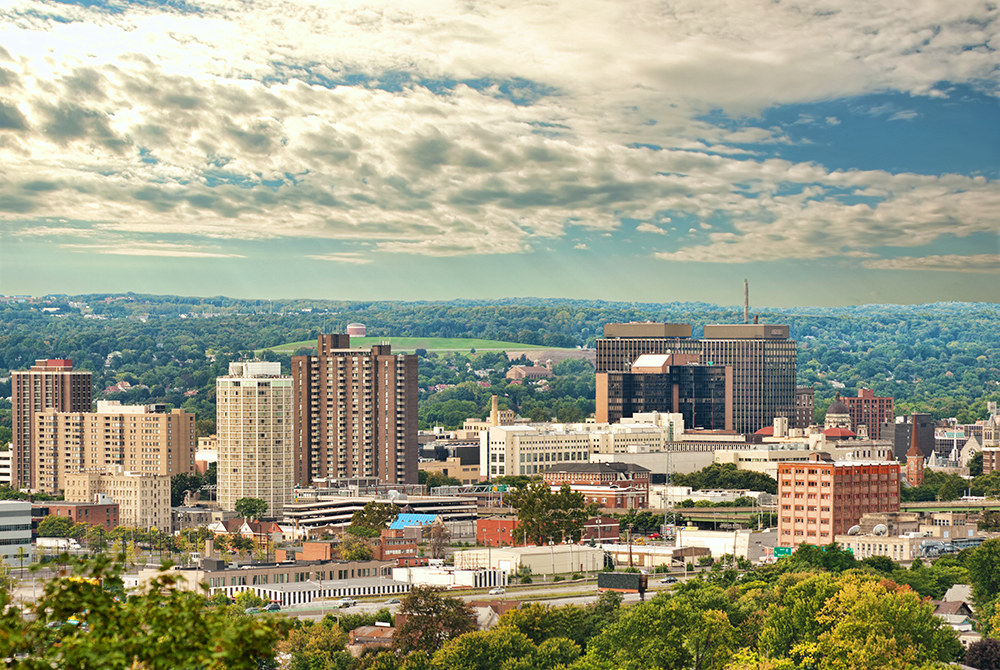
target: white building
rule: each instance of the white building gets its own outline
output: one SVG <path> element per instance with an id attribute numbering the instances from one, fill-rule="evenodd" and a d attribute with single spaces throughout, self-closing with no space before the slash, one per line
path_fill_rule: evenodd
<path id="1" fill-rule="evenodd" d="M 772 555 L 778 539 L 777 527 L 757 531 L 745 529 L 733 531 L 723 531 L 701 530 L 696 527 L 677 527 L 676 532 L 676 545 L 686 547 L 704 548 L 710 550 L 712 557 L 716 559 L 726 554 L 744 558 L 756 563 Z"/>
<path id="2" fill-rule="evenodd" d="M 125 471 L 119 466 L 86 472 L 70 473 L 65 476 L 64 499 L 68 502 L 84 502 L 105 504 L 112 502 L 119 504 L 119 525 L 141 528 L 155 527 L 164 532 L 172 532 L 171 505 L 171 476 Z"/>
<path id="3" fill-rule="evenodd" d="M 9 566 L 19 565 L 21 559 L 17 557 L 18 551 L 23 548 L 25 552 L 24 561 L 30 563 L 31 551 L 31 503 L 27 501 L 0 501 L 0 558 Z"/>
<path id="4" fill-rule="evenodd" d="M 13 451 L 9 442 L 3 451 L 0 451 L 0 484 L 12 485 L 12 471 Z"/>
<path id="5" fill-rule="evenodd" d="M 458 567 L 434 566 L 394 567 L 392 573 L 392 581 L 414 585 L 423 585 L 441 587 L 446 589 L 459 588 L 490 588 L 500 586 L 506 586 L 508 582 L 508 571 L 488 568 L 477 568 L 465 569 Z"/>
<path id="6" fill-rule="evenodd" d="M 292 383 L 291 376 L 281 376 L 280 362 L 231 362 L 228 376 L 217 378 L 217 404 L 218 476 L 217 480 L 218 502 L 221 508 L 232 511 L 240 498 L 258 498 L 267 503 L 267 516 L 281 518 L 285 505 L 292 502 L 294 489 L 293 472 Z"/>
<path id="7" fill-rule="evenodd" d="M 598 548 L 578 545 L 561 544 L 557 545 L 475 549 L 455 552 L 454 557 L 455 568 L 476 569 L 492 568 L 508 573 L 515 573 L 523 566 L 529 568 L 533 574 L 568 574 L 580 572 L 593 572 L 601 570 L 604 566 L 603 551 Z"/>

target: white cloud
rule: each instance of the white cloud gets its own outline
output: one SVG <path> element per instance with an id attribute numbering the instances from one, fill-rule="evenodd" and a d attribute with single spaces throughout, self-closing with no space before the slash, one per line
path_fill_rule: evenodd
<path id="1" fill-rule="evenodd" d="M 64 244 L 59 246 L 78 252 L 93 253 L 111 255 L 138 256 L 185 257 L 200 258 L 241 258 L 245 256 L 236 254 L 207 251 L 188 245 L 159 242 L 146 244 L 131 243 L 110 245 L 102 244 Z"/>
<path id="2" fill-rule="evenodd" d="M 839 1 L 821 12 L 804 2 L 761 4 L 747 0 L 678 0 L 667 10 L 645 1 L 624 13 L 616 2 L 466 3 L 437 0 L 402 5 L 364 0 L 319 4 L 264 0 L 248 6 L 205 0 L 197 12 L 127 5 L 119 15 L 79 6 L 12 0 L 0 12 L 10 62 L 0 63 L 9 86 L 0 90 L 0 216 L 23 235 L 117 235 L 124 242 L 110 253 L 220 256 L 199 247 L 146 246 L 132 241 L 151 235 L 187 235 L 200 240 L 287 238 L 371 240 L 378 251 L 437 256 L 525 252 L 535 242 L 565 237 L 570 224 L 608 235 L 619 232 L 622 218 L 664 222 L 663 213 L 731 222 L 731 231 L 716 227 L 705 242 L 660 256 L 677 260 L 739 260 L 849 256 L 876 246 L 918 246 L 948 234 L 961 237 L 995 229 L 996 183 L 962 177 L 828 170 L 817 164 L 758 159 L 740 144 L 788 143 L 781 129 L 755 127 L 753 116 L 773 105 L 816 102 L 886 90 L 940 97 L 939 81 L 994 87 L 1000 74 L 1000 51 L 973 48 L 995 42 L 997 13 L 979 4 Z M 738 128 L 724 128 L 704 120 L 711 110 L 747 117 Z M 893 120 L 916 114 L 889 106 L 867 111 Z M 871 204 L 848 204 L 834 192 L 875 198 Z M 316 256 L 340 263 L 363 262 L 360 256 L 333 254 Z M 662 227 L 643 222 L 636 230 L 664 235 Z M 45 218 L 73 220 L 73 227 L 38 222 Z"/>
<path id="3" fill-rule="evenodd" d="M 889 117 L 888 121 L 905 120 L 910 120 L 917 117 L 918 113 L 914 110 L 903 110 L 896 112 L 891 116 Z"/>
<path id="4" fill-rule="evenodd" d="M 307 255 L 308 258 L 345 264 L 363 265 L 372 263 L 372 260 L 358 253 L 352 252 L 336 252 L 327 254 L 313 255 Z"/>
<path id="5" fill-rule="evenodd" d="M 589 248 L 587 244 L 583 243 L 579 243 L 573 246 L 573 248 L 579 250 L 588 250 Z"/>
<path id="6" fill-rule="evenodd" d="M 866 267 L 874 269 L 924 271 L 939 271 L 995 274 L 1000 271 L 1000 254 L 977 254 L 975 255 L 938 255 L 922 257 L 901 257 L 867 261 L 862 264 Z"/>
<path id="7" fill-rule="evenodd" d="M 665 235 L 667 234 L 667 231 L 657 226 L 650 223 L 642 223 L 636 227 L 636 232 L 644 232 Z"/>

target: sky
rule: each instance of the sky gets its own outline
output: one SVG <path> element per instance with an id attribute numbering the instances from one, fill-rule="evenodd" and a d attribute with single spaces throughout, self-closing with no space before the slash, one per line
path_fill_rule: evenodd
<path id="1" fill-rule="evenodd" d="M 922 0 L 732 0 L 404 1 L 0 0 L 0 294 L 126 292 L 235 297 L 418 300 L 520 297 L 741 304 L 747 278 L 752 304 L 779 306 L 1000 300 L 1000 9 L 992 2 Z"/>

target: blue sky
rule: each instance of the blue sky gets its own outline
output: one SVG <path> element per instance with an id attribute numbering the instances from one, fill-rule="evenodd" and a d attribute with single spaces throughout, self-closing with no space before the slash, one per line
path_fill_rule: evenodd
<path id="1" fill-rule="evenodd" d="M 998 8 L 978 3 L 686 1 L 680 2 L 478 2 L 161 2 L 8 0 L 0 11 L 0 294 L 128 291 L 269 298 L 432 299 L 532 296 L 648 301 L 695 300 L 736 305 L 747 277 L 755 304 L 781 306 L 953 300 L 996 301 L 1000 295 L 1000 146 Z"/>

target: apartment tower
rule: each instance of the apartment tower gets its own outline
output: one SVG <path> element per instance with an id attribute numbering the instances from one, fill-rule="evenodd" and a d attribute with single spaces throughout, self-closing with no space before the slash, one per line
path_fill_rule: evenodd
<path id="1" fill-rule="evenodd" d="M 376 345 L 368 349 L 351 349 L 348 334 L 319 335 L 316 356 L 296 356 L 292 358 L 292 377 L 294 381 L 294 408 L 295 482 L 307 486 L 317 479 L 377 477 L 385 484 L 417 483 L 417 359 L 415 355 L 393 354 L 389 344 Z"/>
<path id="2" fill-rule="evenodd" d="M 72 360 L 66 359 L 37 360 L 28 371 L 12 371 L 12 449 L 11 482 L 15 488 L 37 488 L 37 473 L 32 458 L 34 450 L 32 437 L 36 414 L 48 410 L 64 412 L 90 412 L 92 399 L 92 372 L 72 370 Z"/>
<path id="3" fill-rule="evenodd" d="M 845 397 L 841 399 L 848 408 L 850 416 L 855 432 L 860 425 L 867 426 L 869 437 L 873 439 L 881 439 L 881 425 L 894 422 L 894 397 L 876 397 L 871 389 L 859 388 L 857 398 Z"/>
<path id="4" fill-rule="evenodd" d="M 285 505 L 293 500 L 292 379 L 281 375 L 280 362 L 230 362 L 229 376 L 217 378 L 217 437 L 218 463 L 217 494 L 220 508 L 234 511 L 236 502 L 242 498 L 257 498 L 267 503 L 267 517 L 282 517 Z"/>
<path id="5" fill-rule="evenodd" d="M 122 405 L 116 401 L 97 401 L 97 412 L 71 412 L 43 411 L 36 414 L 32 435 L 37 490 L 55 492 L 65 488 L 64 478 L 69 473 L 118 466 L 129 472 L 170 476 L 194 471 L 195 435 L 195 415 L 178 408 L 168 412 L 157 411 L 156 406 L 136 405 Z"/>

